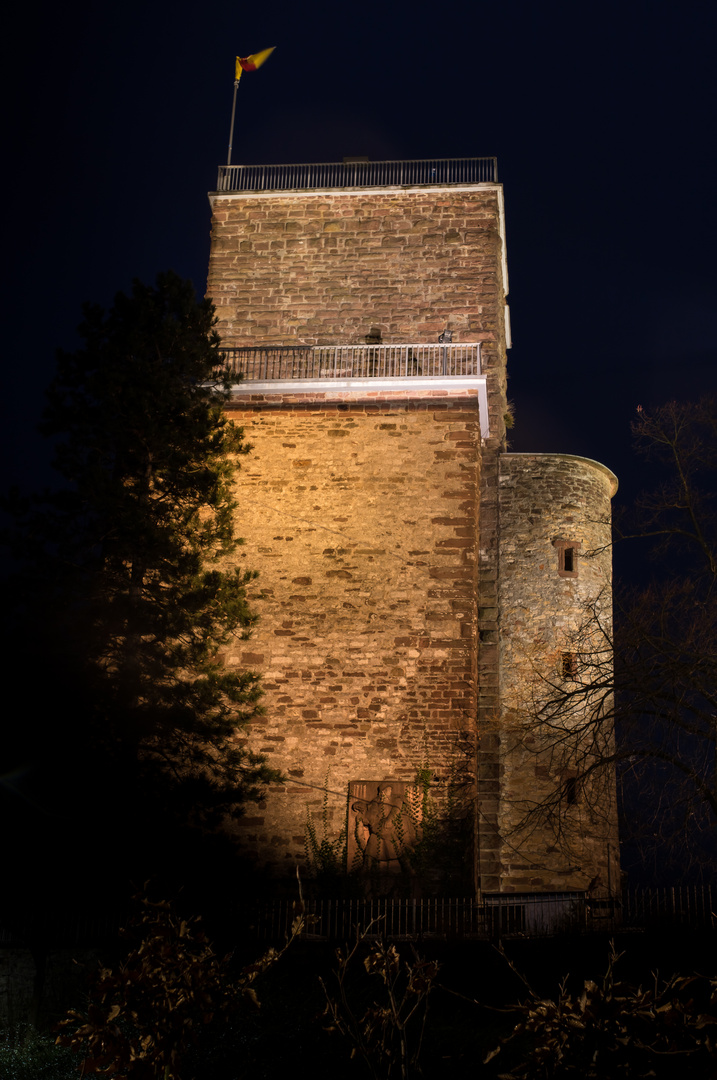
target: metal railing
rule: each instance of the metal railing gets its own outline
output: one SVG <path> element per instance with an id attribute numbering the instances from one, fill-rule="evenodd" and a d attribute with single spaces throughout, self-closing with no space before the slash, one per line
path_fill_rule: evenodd
<path id="1" fill-rule="evenodd" d="M 626 890 L 623 896 L 622 922 L 625 926 L 646 927 L 664 925 L 690 927 L 711 927 L 717 930 L 717 886 L 708 885 L 672 886 Z"/>
<path id="2" fill-rule="evenodd" d="M 359 378 L 406 378 L 418 376 L 472 376 L 481 374 L 480 342 L 449 344 L 418 344 L 329 346 L 277 346 L 221 349 L 224 370 L 244 381 L 265 381 L 303 379 Z"/>
<path id="3" fill-rule="evenodd" d="M 505 937 L 530 938 L 601 932 L 607 933 L 680 927 L 708 932 L 717 930 L 717 885 L 627 889 L 619 896 L 599 895 L 582 892 L 484 895 L 480 900 L 461 898 L 398 899 L 394 898 L 305 899 L 302 906 L 307 918 L 305 936 L 316 939 L 349 940 L 359 928 L 381 937 L 410 939 L 419 937 L 498 939 Z M 7 927 L 0 924 L 0 947 L 21 946 L 40 937 L 56 947 L 91 944 L 113 938 L 129 916 L 128 911 L 61 912 L 48 908 L 43 917 Z M 260 939 L 280 941 L 286 936 L 297 913 L 297 900 L 278 898 L 237 904 L 238 924 Z"/>
<path id="4" fill-rule="evenodd" d="M 306 918 L 304 936 L 315 939 L 348 940 L 355 936 L 357 929 L 369 936 L 408 939 L 427 936 L 443 939 L 485 936 L 483 904 L 470 898 L 387 899 L 336 899 L 324 898 L 303 900 L 303 910 Z M 248 922 L 255 936 L 263 940 L 282 940 L 297 913 L 296 902 L 286 899 L 267 900 L 246 912 L 244 923 Z"/>
<path id="5" fill-rule="evenodd" d="M 420 186 L 434 184 L 463 184 L 498 183 L 497 160 L 496 157 L 429 159 L 398 161 L 265 165 L 219 165 L 216 191 L 250 191 L 305 190 L 386 186 Z"/>
<path id="6" fill-rule="evenodd" d="M 572 893 L 512 894 L 489 895 L 484 897 L 486 937 L 494 938 L 509 936 L 540 937 L 586 929 L 590 912 L 585 892 Z"/>
<path id="7" fill-rule="evenodd" d="M 380 937 L 409 939 L 423 937 L 497 939 L 512 937 L 529 938 L 552 937 L 569 934 L 615 933 L 665 927 L 698 928 L 704 931 L 717 931 L 717 889 L 707 885 L 627 890 L 619 896 L 595 895 L 586 893 L 504 894 L 485 895 L 479 902 L 468 898 L 422 899 L 339 899 L 321 898 L 304 900 L 307 937 L 332 940 L 348 940 L 354 936 L 357 928 Z M 296 903 L 286 898 L 261 902 L 246 912 L 254 934 L 264 940 L 280 940 L 286 935 L 296 913 Z"/>

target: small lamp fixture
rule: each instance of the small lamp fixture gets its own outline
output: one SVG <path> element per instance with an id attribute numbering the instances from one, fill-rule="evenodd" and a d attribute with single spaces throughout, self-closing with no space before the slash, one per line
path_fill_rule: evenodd
<path id="1" fill-rule="evenodd" d="M 452 343 L 452 332 L 447 328 L 438 336 L 438 342 L 442 344 Z"/>

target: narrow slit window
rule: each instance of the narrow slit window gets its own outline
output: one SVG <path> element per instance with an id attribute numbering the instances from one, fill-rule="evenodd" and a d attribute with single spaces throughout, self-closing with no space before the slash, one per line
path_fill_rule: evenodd
<path id="1" fill-rule="evenodd" d="M 577 661 L 576 654 L 573 652 L 567 651 L 562 653 L 562 675 L 563 679 L 575 679 L 577 674 Z"/>
<path id="2" fill-rule="evenodd" d="M 567 778 L 565 782 L 565 789 L 566 801 L 568 805 L 574 805 L 578 803 L 579 789 L 579 785 L 576 777 L 572 776 Z"/>
<path id="3" fill-rule="evenodd" d="M 579 541 L 557 539 L 553 541 L 553 545 L 556 549 L 558 558 L 558 574 L 562 577 L 576 578 L 578 575 L 578 554 L 582 543 Z"/>

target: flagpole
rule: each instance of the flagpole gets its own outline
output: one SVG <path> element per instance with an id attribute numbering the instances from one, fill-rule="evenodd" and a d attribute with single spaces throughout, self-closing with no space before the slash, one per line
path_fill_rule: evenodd
<path id="1" fill-rule="evenodd" d="M 231 159 L 234 129 L 237 91 L 240 79 L 243 71 L 253 71 L 260 67 L 275 49 L 272 47 L 246 57 L 241 58 L 237 56 L 235 59 L 235 75 L 233 99 L 230 128 L 227 162 L 227 167 L 231 166 Z"/>
<path id="2" fill-rule="evenodd" d="M 231 116 L 230 130 L 227 163 L 228 167 L 231 163 L 231 159 L 233 138 L 235 119 L 235 114 L 237 91 L 239 83 L 239 79 L 235 79 L 234 83 L 233 102 Z"/>

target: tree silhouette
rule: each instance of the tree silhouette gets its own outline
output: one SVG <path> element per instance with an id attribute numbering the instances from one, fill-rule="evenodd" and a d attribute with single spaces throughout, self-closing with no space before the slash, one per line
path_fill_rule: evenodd
<path id="1" fill-rule="evenodd" d="M 247 635 L 254 621 L 245 594 L 253 573 L 230 564 L 238 548 L 232 478 L 248 445 L 222 411 L 228 390 L 221 378 L 213 305 L 196 299 L 192 284 L 166 272 L 151 287 L 135 281 L 130 295 L 118 294 L 109 313 L 87 305 L 80 331 L 85 345 L 75 353 L 60 353 L 42 429 L 55 440 L 55 464 L 63 480 L 59 489 L 17 504 L 11 543 L 20 567 L 11 586 L 11 640 L 6 652 L 23 693 L 5 750 L 4 803 L 15 819 L 18 844 L 26 843 L 16 822 L 27 819 L 32 837 L 44 836 L 43 857 L 58 868 L 62 852 L 80 841 L 90 862 L 138 868 L 140 849 L 153 850 L 144 863 L 159 865 L 174 829 L 211 827 L 259 797 L 273 771 L 242 747 L 237 733 L 259 708 L 258 675 L 224 666 L 221 648 L 238 634 Z"/>

